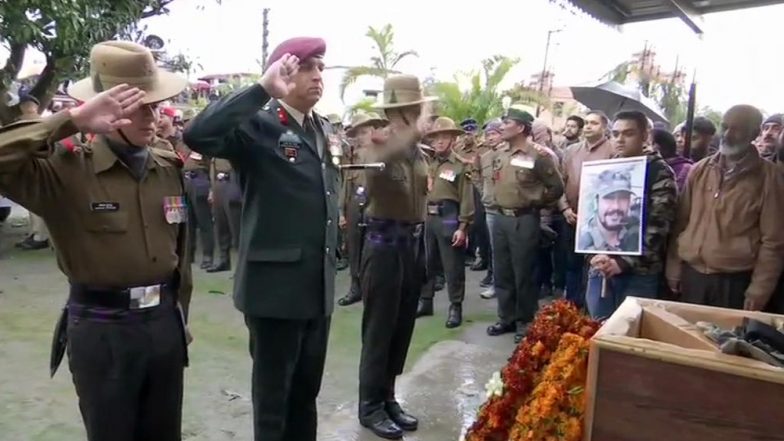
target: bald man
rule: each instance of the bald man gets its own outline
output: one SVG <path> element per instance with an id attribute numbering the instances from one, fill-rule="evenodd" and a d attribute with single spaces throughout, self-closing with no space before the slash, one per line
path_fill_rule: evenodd
<path id="1" fill-rule="evenodd" d="M 721 127 L 721 142 L 719 152 L 707 157 L 695 165 L 682 192 L 676 223 L 671 238 L 666 274 L 670 288 L 686 302 L 736 309 L 761 310 L 766 307 L 773 294 L 784 264 L 784 230 L 780 226 L 780 220 L 784 214 L 784 201 L 779 193 L 784 186 L 784 176 L 774 163 L 763 160 L 752 143 L 760 133 L 762 113 L 751 105 L 732 106 L 724 116 Z"/>

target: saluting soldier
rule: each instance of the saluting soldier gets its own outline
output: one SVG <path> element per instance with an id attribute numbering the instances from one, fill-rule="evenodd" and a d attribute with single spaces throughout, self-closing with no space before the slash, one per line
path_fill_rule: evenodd
<path id="1" fill-rule="evenodd" d="M 368 151 L 366 157 L 370 163 L 383 161 L 386 165 L 384 171 L 367 171 L 368 205 L 365 213 L 367 227 L 362 257 L 361 289 L 363 298 L 362 343 L 359 380 L 359 422 L 378 436 L 388 439 L 400 439 L 405 431 L 417 430 L 418 420 L 403 410 L 395 398 L 395 379 L 402 373 L 414 328 L 417 304 L 424 277 L 423 225 L 426 211 L 427 181 L 427 164 L 425 155 L 417 143 L 428 121 L 422 105 L 432 99 L 424 97 L 418 78 L 408 75 L 395 75 L 385 79 L 382 108 L 390 124 L 390 135 L 385 143 Z"/>
<path id="2" fill-rule="evenodd" d="M 346 234 L 351 280 L 350 290 L 345 296 L 338 300 L 338 305 L 345 306 L 361 301 L 362 297 L 359 284 L 360 278 L 360 263 L 364 228 L 363 213 L 367 203 L 367 187 L 365 181 L 365 170 L 345 170 L 343 174 L 343 187 L 341 193 L 341 214 L 340 223 Z M 351 128 L 345 133 L 350 137 L 355 138 L 356 145 L 349 156 L 352 163 L 359 164 L 366 162 L 364 157 L 367 151 L 373 147 L 373 139 L 376 129 L 386 126 L 387 122 L 374 113 L 361 113 L 352 118 Z"/>
<path id="3" fill-rule="evenodd" d="M 502 137 L 510 144 L 507 150 L 497 152 L 493 161 L 494 193 L 499 212 L 493 227 L 494 285 L 498 300 L 499 322 L 486 329 L 489 335 L 498 335 L 516 331 L 515 340 L 519 342 L 523 337 L 538 308 L 538 290 L 535 282 L 534 271 L 540 240 L 540 209 L 556 201 L 563 194 L 563 183 L 552 156 L 541 146 L 534 144 L 530 139 L 534 117 L 525 110 L 512 106 L 503 120 Z"/>
<path id="4" fill-rule="evenodd" d="M 91 76 L 72 85 L 68 93 L 85 104 L 41 120 L 6 127 L 0 134 L 0 191 L 46 220 L 56 249 L 59 266 L 68 278 L 71 293 L 53 341 L 52 375 L 57 368 L 67 345 L 70 369 L 89 441 L 180 441 L 184 367 L 187 363 L 186 332 L 184 324 L 192 286 L 186 246 L 186 211 L 180 160 L 174 153 L 147 147 L 153 142 L 158 114 L 156 104 L 182 92 L 188 81 L 158 68 L 149 49 L 131 42 L 111 41 L 93 46 L 90 57 Z M 46 148 L 77 131 L 101 133 L 79 151 Z"/>
<path id="5" fill-rule="evenodd" d="M 184 173 L 186 191 L 190 202 L 188 209 L 189 223 L 188 221 L 189 237 L 193 238 L 190 244 L 190 251 L 191 261 L 195 261 L 196 243 L 196 234 L 197 230 L 202 253 L 200 268 L 205 270 L 213 267 L 214 241 L 214 226 L 211 207 L 209 202 L 210 186 L 210 158 L 204 156 L 200 153 L 191 149 L 185 142 L 179 142 L 178 148 L 180 156 L 184 158 Z"/>
<path id="6" fill-rule="evenodd" d="M 237 249 L 239 242 L 242 202 L 242 194 L 238 175 L 234 171 L 229 160 L 214 157 L 211 161 L 210 175 L 211 179 L 210 201 L 212 210 L 215 232 L 214 239 L 218 247 L 218 258 L 214 265 L 206 270 L 209 273 L 228 271 L 231 269 L 231 261 L 230 257 L 232 248 Z"/>
<path id="7" fill-rule="evenodd" d="M 474 188 L 467 172 L 468 167 L 454 153 L 453 148 L 458 136 L 464 134 L 463 130 L 456 127 L 454 121 L 446 117 L 440 117 L 435 121 L 427 135 L 433 140 L 432 144 L 435 150 L 435 156 L 429 165 L 426 231 L 427 266 L 428 280 L 422 293 L 417 312 L 417 317 L 433 315 L 434 280 L 435 262 L 437 255 L 443 264 L 450 303 L 446 324 L 447 329 L 462 325 L 462 305 L 465 295 L 465 248 L 468 229 L 473 219 L 474 211 Z"/>
<path id="8" fill-rule="evenodd" d="M 270 55 L 267 69 L 258 84 L 240 90 L 211 104 L 191 121 L 184 135 L 185 142 L 200 154 L 230 160 L 239 176 L 243 194 L 243 208 L 238 266 L 235 274 L 234 304 L 244 315 L 250 335 L 250 350 L 253 361 L 252 389 L 255 439 L 259 441 L 276 440 L 315 441 L 317 430 L 316 399 L 320 389 L 326 353 L 331 315 L 333 311 L 338 220 L 338 210 L 340 146 L 329 122 L 312 110 L 323 94 L 322 74 L 326 44 L 322 38 L 299 37 L 284 41 Z"/>

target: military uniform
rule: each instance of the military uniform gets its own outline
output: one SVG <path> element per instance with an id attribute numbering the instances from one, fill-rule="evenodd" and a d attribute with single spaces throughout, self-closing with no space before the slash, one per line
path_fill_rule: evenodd
<path id="1" fill-rule="evenodd" d="M 183 170 L 185 179 L 185 187 L 190 203 L 188 207 L 189 221 L 188 225 L 189 236 L 193 238 L 190 249 L 191 260 L 195 261 L 196 239 L 196 231 L 198 230 L 202 254 L 201 269 L 207 269 L 212 267 L 214 250 L 214 227 L 211 207 L 208 199 L 210 190 L 210 159 L 184 145 L 182 154 L 185 158 Z"/>
<path id="2" fill-rule="evenodd" d="M 316 398 L 320 390 L 334 300 L 340 173 L 334 164 L 329 143 L 332 127 L 327 120 L 314 113 L 305 115 L 281 101 L 272 99 L 261 85 L 257 84 L 238 91 L 211 104 L 191 121 L 184 133 L 185 143 L 202 155 L 230 160 L 238 174 L 243 193 L 243 207 L 238 264 L 234 279 L 234 304 L 244 314 L 250 337 L 250 352 L 253 359 L 253 375 L 252 386 L 255 440 L 315 440 L 317 421 Z M 325 44 L 322 39 L 301 38 L 284 41 L 270 56 L 269 66 L 286 53 L 294 54 L 303 60 L 324 54 Z"/>
<path id="3" fill-rule="evenodd" d="M 150 148 L 129 147 L 99 136 L 79 151 L 45 149 L 50 144 L 76 131 L 66 111 L 43 120 L 4 128 L 0 134 L 0 191 L 46 220 L 57 254 L 58 264 L 70 283 L 70 296 L 55 333 L 51 366 L 53 375 L 67 346 L 69 364 L 89 441 L 131 441 L 146 440 L 179 441 L 184 368 L 187 364 L 185 319 L 192 289 L 184 224 L 186 213 L 179 158 L 171 152 Z M 149 86 L 149 73 L 155 70 L 155 61 L 147 49 L 129 42 L 106 42 L 93 47 L 91 63 L 99 80 L 109 71 L 103 85 L 110 88 L 115 66 L 133 57 L 136 71 L 124 71 L 124 82 L 143 77 L 142 86 Z M 175 93 L 176 83 L 161 75 L 156 86 L 166 90 L 147 90 L 146 100 L 165 99 L 162 93 Z M 77 99 L 88 100 L 97 93 L 88 79 L 73 84 L 69 92 Z"/>
<path id="4" fill-rule="evenodd" d="M 359 376 L 359 419 L 361 424 L 383 438 L 398 439 L 403 435 L 402 430 L 416 430 L 418 421 L 404 412 L 395 399 L 395 378 L 403 372 L 415 322 L 415 315 L 420 292 L 425 277 L 423 234 L 426 208 L 428 168 L 424 153 L 417 145 L 419 134 L 414 130 L 399 129 L 391 134 L 385 145 L 369 150 L 366 157 L 369 162 L 383 162 L 387 165 L 384 171 L 367 171 L 368 205 L 365 213 L 367 227 L 362 255 L 361 289 L 363 298 L 362 343 Z M 398 75 L 386 79 L 384 89 L 385 106 L 395 107 L 416 106 L 424 101 L 418 79 L 407 75 Z"/>
<path id="5" fill-rule="evenodd" d="M 531 322 L 538 308 L 538 294 L 534 273 L 540 238 L 540 209 L 558 200 L 563 192 L 563 183 L 552 157 L 541 147 L 528 141 L 522 148 L 510 145 L 509 149 L 497 152 L 493 162 L 494 192 L 499 211 L 493 230 L 493 244 L 495 289 L 498 299 L 499 323 L 487 329 L 489 334 L 496 335 L 513 330 L 516 325 L 518 340 L 524 334 L 526 325 Z M 534 121 L 528 112 L 512 109 L 508 117 L 529 124 Z"/>
<path id="6" fill-rule="evenodd" d="M 231 249 L 237 249 L 239 242 L 241 213 L 242 209 L 242 197 L 238 174 L 233 171 L 230 161 L 225 159 L 215 158 L 211 160 L 210 173 L 212 200 L 212 212 L 214 224 L 214 239 L 218 246 L 219 253 L 217 262 L 206 272 L 228 271 L 231 267 L 230 261 Z"/>
<path id="7" fill-rule="evenodd" d="M 443 264 L 450 303 L 450 308 L 446 325 L 449 329 L 458 326 L 462 323 L 462 305 L 465 295 L 465 246 L 456 247 L 452 245 L 454 235 L 459 229 L 466 233 L 474 217 L 474 188 L 468 174 L 468 167 L 453 153 L 447 152 L 445 156 L 436 155 L 429 165 L 428 181 L 430 186 L 427 200 L 426 241 L 428 282 L 423 290 L 418 316 L 432 315 L 432 300 L 434 296 L 434 281 L 437 258 Z M 452 133 L 456 136 L 462 132 L 451 119 L 443 117 L 435 121 L 430 136 L 440 133 Z"/>

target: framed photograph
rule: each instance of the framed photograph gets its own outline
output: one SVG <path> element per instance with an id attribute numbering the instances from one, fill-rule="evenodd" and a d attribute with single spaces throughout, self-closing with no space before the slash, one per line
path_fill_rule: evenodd
<path id="1" fill-rule="evenodd" d="M 645 156 L 637 157 L 585 162 L 582 167 L 575 247 L 575 253 L 619 255 L 641 255 L 642 251 L 645 187 L 647 161 Z"/>

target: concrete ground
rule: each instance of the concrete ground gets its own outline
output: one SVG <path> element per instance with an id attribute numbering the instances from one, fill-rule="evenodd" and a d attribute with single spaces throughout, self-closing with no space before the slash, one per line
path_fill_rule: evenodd
<path id="1" fill-rule="evenodd" d="M 77 441 L 85 438 L 66 360 L 53 380 L 48 375 L 49 349 L 54 324 L 66 298 L 66 282 L 49 250 L 22 252 L 13 248 L 13 243 L 22 239 L 26 231 L 24 211 L 17 209 L 0 233 L 0 402 L 0 438 L 4 441 Z M 472 421 L 478 407 L 484 400 L 484 385 L 488 378 L 505 363 L 514 346 L 511 335 L 492 338 L 485 335 L 485 328 L 495 320 L 495 301 L 480 299 L 478 283 L 484 274 L 467 270 L 467 288 L 464 325 L 456 330 L 446 330 L 444 325 L 447 302 L 443 291 L 436 297 L 436 316 L 418 321 L 408 361 L 407 373 L 398 381 L 399 397 L 409 411 L 421 418 L 420 430 L 406 435 L 406 440 L 437 441 L 457 440 Z M 247 332 L 241 316 L 230 304 L 231 273 L 208 274 L 196 269 L 191 325 L 196 340 L 190 347 L 191 367 L 186 370 L 183 438 L 190 441 L 252 440 L 250 392 L 250 361 L 247 351 Z M 319 400 L 319 440 L 331 441 L 370 440 L 378 439 L 359 425 L 355 417 L 360 336 L 361 304 L 348 307 L 337 307 L 333 320 L 323 386 Z M 338 276 L 338 297 L 348 288 L 348 274 L 342 271 Z"/>

